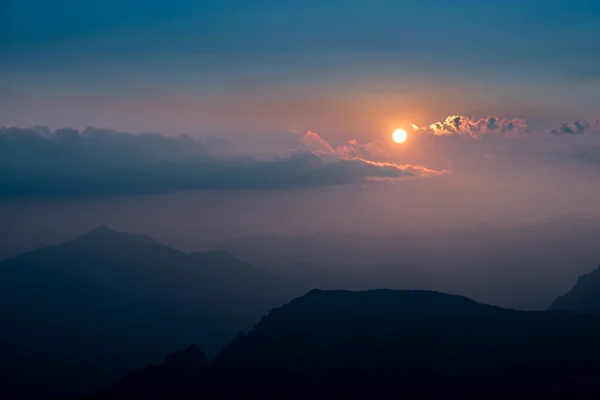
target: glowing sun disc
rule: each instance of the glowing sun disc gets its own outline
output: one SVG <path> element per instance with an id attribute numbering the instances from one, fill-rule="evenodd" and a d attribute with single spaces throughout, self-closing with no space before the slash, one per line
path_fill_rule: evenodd
<path id="1" fill-rule="evenodd" d="M 401 129 L 397 129 L 393 132 L 392 136 L 393 140 L 397 143 L 402 143 L 406 141 L 407 139 L 407 134 L 405 130 Z"/>

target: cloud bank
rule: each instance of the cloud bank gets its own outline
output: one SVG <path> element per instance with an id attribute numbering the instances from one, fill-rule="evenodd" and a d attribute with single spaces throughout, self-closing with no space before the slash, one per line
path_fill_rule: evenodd
<path id="1" fill-rule="evenodd" d="M 500 118 L 495 116 L 491 116 L 484 118 L 472 118 L 467 116 L 453 115 L 442 121 L 435 122 L 425 127 L 420 127 L 416 125 L 412 125 L 413 131 L 420 133 L 429 134 L 435 136 L 461 136 L 473 138 L 480 138 L 488 136 L 505 137 L 519 137 L 526 133 L 531 133 L 527 121 L 521 118 Z M 568 136 L 586 133 L 596 133 L 600 132 L 600 120 L 596 120 L 592 122 L 585 120 L 577 120 L 569 123 L 563 123 L 557 127 L 549 129 L 545 132 L 541 131 L 536 133 L 545 133 L 558 136 Z"/>
<path id="2" fill-rule="evenodd" d="M 436 136 L 457 135 L 478 138 L 489 135 L 518 135 L 527 132 L 528 128 L 527 122 L 524 119 L 518 118 L 509 119 L 492 116 L 476 119 L 465 116 L 455 115 L 447 117 L 444 121 L 435 122 L 427 127 L 420 128 L 413 124 L 413 129 L 420 131 L 425 131 Z"/>
<path id="3" fill-rule="evenodd" d="M 594 132 L 600 132 L 600 120 L 597 120 L 591 123 L 585 120 L 577 120 L 571 123 L 562 123 L 559 127 L 549 130 L 549 133 L 554 135 L 565 136 Z"/>
<path id="4" fill-rule="evenodd" d="M 375 162 L 358 156 L 360 146 L 355 142 L 356 148 L 334 148 L 314 132 L 306 137 L 311 146 L 271 159 L 258 159 L 247 156 L 235 156 L 222 151 L 228 143 L 219 139 L 200 141 L 184 135 L 174 137 L 155 134 L 134 134 L 90 127 L 80 132 L 71 128 L 64 128 L 53 131 L 43 127 L 27 128 L 4 128 L 0 129 L 0 197 L 65 196 L 114 195 L 169 192 L 189 190 L 280 190 L 357 184 L 369 180 L 395 180 L 436 176 L 444 173 L 419 166 Z"/>

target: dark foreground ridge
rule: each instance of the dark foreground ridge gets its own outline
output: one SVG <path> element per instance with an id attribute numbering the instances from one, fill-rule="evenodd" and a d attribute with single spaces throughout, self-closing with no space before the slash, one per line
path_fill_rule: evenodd
<path id="1" fill-rule="evenodd" d="M 593 315 L 582 315 L 565 312 L 529 312 L 512 310 L 481 304 L 464 297 L 433 292 L 379 290 L 358 292 L 313 290 L 307 294 L 271 311 L 247 334 L 240 334 L 208 364 L 198 350 L 192 349 L 171 358 L 185 361 L 147 368 L 127 377 L 116 385 L 101 392 L 94 398 L 196 398 L 217 396 L 234 391 L 247 395 L 255 391 L 285 389 L 289 395 L 298 394 L 297 389 L 325 385 L 339 393 L 371 388 L 381 389 L 391 384 L 403 389 L 395 393 L 445 394 L 480 390 L 489 397 L 510 391 L 572 395 L 591 394 L 600 387 L 600 318 Z"/>

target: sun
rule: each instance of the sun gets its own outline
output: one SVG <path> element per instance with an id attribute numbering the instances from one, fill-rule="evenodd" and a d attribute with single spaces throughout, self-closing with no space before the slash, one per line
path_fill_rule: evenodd
<path id="1" fill-rule="evenodd" d="M 402 129 L 397 129 L 393 132 L 392 136 L 393 140 L 397 143 L 404 143 L 407 139 L 408 136 L 407 135 L 406 131 Z"/>

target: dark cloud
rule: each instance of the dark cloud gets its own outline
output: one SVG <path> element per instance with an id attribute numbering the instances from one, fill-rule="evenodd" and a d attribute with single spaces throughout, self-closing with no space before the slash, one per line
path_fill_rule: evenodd
<path id="1" fill-rule="evenodd" d="M 359 183 L 366 180 L 415 178 L 433 176 L 442 173 L 418 166 L 381 163 L 337 153 L 330 146 L 331 154 L 327 154 L 327 142 L 323 141 L 324 151 L 300 150 L 279 158 L 263 159 L 228 154 L 221 149 L 228 143 L 219 139 L 199 141 L 184 135 L 171 137 L 157 134 L 138 135 L 90 127 L 81 132 L 71 128 L 64 128 L 53 131 L 43 127 L 21 128 L 0 128 L 0 197 L 25 196 L 64 196 L 109 195 L 167 192 L 189 190 L 258 190 L 307 188 L 326 185 L 346 185 Z"/>
<path id="2" fill-rule="evenodd" d="M 585 133 L 591 131 L 600 131 L 600 121 L 598 120 L 591 123 L 585 120 L 577 120 L 571 123 L 563 123 L 558 127 L 550 130 L 549 133 L 555 135 L 572 135 Z"/>
<path id="3" fill-rule="evenodd" d="M 486 125 L 486 128 L 491 130 L 498 129 L 501 127 L 498 124 L 498 119 L 495 117 L 488 117 Z"/>

